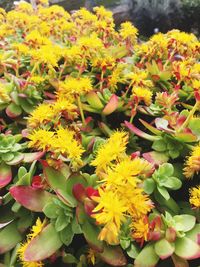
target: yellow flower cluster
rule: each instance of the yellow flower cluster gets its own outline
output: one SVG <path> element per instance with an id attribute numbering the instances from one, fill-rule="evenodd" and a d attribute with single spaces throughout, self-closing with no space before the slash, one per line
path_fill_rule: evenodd
<path id="1" fill-rule="evenodd" d="M 61 155 L 67 159 L 65 160 L 70 160 L 71 163 L 74 168 L 82 164 L 81 157 L 84 151 L 79 141 L 77 141 L 76 134 L 76 132 L 68 128 L 64 128 L 60 125 L 54 132 L 49 130 L 41 129 L 34 130 L 33 132 L 28 135 L 28 139 L 30 140 L 28 146 L 35 149 L 49 152 L 53 152 L 54 158 L 56 154 L 58 159 L 60 154 Z"/>
<path id="2" fill-rule="evenodd" d="M 98 224 L 103 225 L 103 227 L 99 235 L 99 240 L 105 240 L 110 244 L 117 244 L 119 240 L 120 227 L 126 219 L 128 215 L 135 223 L 130 226 L 134 231 L 140 232 L 141 236 L 144 229 L 144 238 L 146 238 L 146 228 L 142 229 L 137 227 L 140 222 L 148 212 L 150 212 L 152 208 L 152 203 L 149 198 L 144 192 L 142 186 L 142 179 L 146 178 L 152 169 L 152 165 L 145 160 L 137 157 L 132 159 L 125 153 L 127 141 L 127 135 L 123 132 L 116 132 L 98 149 L 96 157 L 91 164 L 96 167 L 97 174 L 101 176 L 102 180 L 99 189 L 99 197 L 94 197 L 94 200 L 98 203 L 93 212 L 93 218 L 95 218 Z"/>
<path id="3" fill-rule="evenodd" d="M 189 200 L 191 205 L 192 205 L 196 208 L 200 208 L 200 184 L 199 186 L 191 188 L 190 191 L 190 198 Z"/>
<path id="4" fill-rule="evenodd" d="M 186 178 L 192 178 L 195 173 L 196 173 L 197 175 L 200 170 L 200 145 L 198 145 L 193 148 L 193 149 L 190 156 L 187 159 L 185 163 L 184 172 L 184 176 L 185 174 Z"/>

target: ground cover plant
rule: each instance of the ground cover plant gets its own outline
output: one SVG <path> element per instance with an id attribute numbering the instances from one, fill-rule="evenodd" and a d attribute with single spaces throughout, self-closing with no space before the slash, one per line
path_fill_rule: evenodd
<path id="1" fill-rule="evenodd" d="M 0 8 L 0 182 L 0 267 L 22 266 L 26 267 L 61 266 L 61 262 L 67 266 L 128 266 L 147 267 L 158 266 L 171 257 L 171 265 L 185 267 L 190 266 L 190 260 L 200 258 L 200 188 L 198 175 L 200 168 L 200 116 L 200 66 L 199 61 L 200 43 L 195 35 L 174 30 L 165 34 L 159 33 L 142 43 L 138 38 L 138 30 L 129 22 L 124 22 L 116 31 L 111 12 L 102 7 L 95 7 L 93 14 L 83 8 L 70 15 L 62 7 L 54 6 L 48 7 L 48 3 L 42 0 L 34 10 L 30 4 L 22 2 L 13 10 L 7 13 Z"/>

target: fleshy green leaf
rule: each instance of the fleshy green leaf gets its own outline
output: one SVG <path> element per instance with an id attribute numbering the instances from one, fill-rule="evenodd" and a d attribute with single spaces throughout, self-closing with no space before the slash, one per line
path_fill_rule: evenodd
<path id="1" fill-rule="evenodd" d="M 165 259 L 172 255 L 175 249 L 175 248 L 174 244 L 169 242 L 165 239 L 164 238 L 156 242 L 155 247 L 155 251 L 158 256 L 162 259 Z"/>
<path id="2" fill-rule="evenodd" d="M 191 259 L 195 259 L 200 257 L 200 246 L 196 243 L 194 242 L 190 239 L 186 237 L 181 237 L 183 238 L 177 238 L 176 242 L 175 243 L 175 254 L 184 259 L 190 260 Z"/>
<path id="3" fill-rule="evenodd" d="M 16 246 L 16 244 L 22 240 L 22 237 L 19 231 L 18 231 L 16 222 L 13 222 L 3 228 L 0 232 L 0 254 L 2 254 L 10 250 Z"/>
<path id="4" fill-rule="evenodd" d="M 144 183 L 144 187 L 143 185 L 145 193 L 150 194 L 148 195 L 152 194 L 153 190 L 154 192 L 155 187 L 155 183 L 153 179 L 149 178 L 145 180 Z"/>
<path id="5" fill-rule="evenodd" d="M 126 257 L 124 255 L 120 247 L 118 246 L 109 246 L 105 245 L 103 251 L 103 253 L 100 253 L 99 256 L 103 261 L 112 266 L 125 266 L 127 263 Z"/>
<path id="6" fill-rule="evenodd" d="M 49 224 L 34 238 L 31 240 L 26 249 L 24 255 L 24 260 L 27 261 L 40 261 L 45 259 L 49 257 L 57 251 L 62 245 L 62 243 L 59 237 L 59 235 L 56 231 L 52 224 Z"/>
<path id="7" fill-rule="evenodd" d="M 186 214 L 182 214 L 184 215 L 177 215 L 173 217 L 174 220 L 176 224 L 175 223 L 175 227 L 177 231 L 181 231 L 185 232 L 189 231 L 195 226 L 196 218 L 194 216 Z"/>
<path id="8" fill-rule="evenodd" d="M 159 261 L 159 257 L 156 253 L 154 249 L 154 244 L 149 244 L 145 246 L 136 258 L 134 267 L 152 267 L 156 266 L 157 262 Z"/>

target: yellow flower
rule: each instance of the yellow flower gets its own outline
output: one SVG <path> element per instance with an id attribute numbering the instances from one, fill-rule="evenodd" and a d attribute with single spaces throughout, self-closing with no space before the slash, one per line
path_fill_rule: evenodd
<path id="1" fill-rule="evenodd" d="M 104 180 L 106 186 L 111 187 L 109 186 L 114 186 L 115 189 L 117 185 L 119 187 L 126 186 L 130 186 L 134 188 L 136 187 L 139 182 L 142 182 L 137 178 L 140 176 L 145 175 L 151 171 L 152 167 L 150 163 L 143 159 L 139 158 L 132 159 L 129 156 L 117 164 L 112 167 L 107 169 L 107 173 Z"/>
<path id="2" fill-rule="evenodd" d="M 93 90 L 91 79 L 87 77 L 83 77 L 77 78 L 69 77 L 63 82 L 59 82 L 59 86 L 58 93 L 59 98 L 65 98 L 69 96 L 76 96 L 81 95 L 90 91 Z"/>
<path id="3" fill-rule="evenodd" d="M 50 146 L 51 146 L 52 139 L 54 135 L 54 133 L 53 132 L 42 129 L 36 129 L 38 130 L 34 130 L 33 133 L 32 133 L 28 135 L 28 139 L 30 139 L 28 146 L 29 148 L 33 148 L 39 150 L 44 150 L 48 151 Z"/>
<path id="4" fill-rule="evenodd" d="M 200 208 L 200 184 L 199 186 L 191 188 L 189 192 L 190 192 L 190 196 L 189 200 L 190 204 L 197 208 Z"/>
<path id="5" fill-rule="evenodd" d="M 27 239 L 25 243 L 20 244 L 20 246 L 18 250 L 17 249 L 17 254 L 20 260 L 23 267 L 41 267 L 45 265 L 40 261 L 38 262 L 34 262 L 26 261 L 25 258 L 25 252 L 27 248 L 30 243 L 42 230 L 45 226 L 46 225 L 46 221 L 41 222 L 40 218 L 38 218 L 35 225 L 32 226 L 31 233 L 27 235 Z"/>
<path id="6" fill-rule="evenodd" d="M 41 35 L 39 31 L 35 30 L 32 31 L 25 37 L 25 41 L 28 42 L 29 45 L 33 47 L 39 47 L 43 45 L 51 45 L 51 41 L 47 38 Z"/>
<path id="7" fill-rule="evenodd" d="M 123 40 L 129 39 L 133 42 L 136 42 L 137 37 L 138 33 L 138 32 L 137 28 L 134 27 L 131 22 L 125 22 L 121 24 L 120 34 Z"/>
<path id="8" fill-rule="evenodd" d="M 120 198 L 118 196 L 115 192 L 109 191 L 104 191 L 103 189 L 99 188 L 99 197 L 94 197 L 94 199 L 98 204 L 93 211 L 93 213 L 92 217 L 95 218 L 98 224 L 103 224 L 105 225 L 103 229 L 101 231 L 99 237 L 100 240 L 105 240 L 110 244 L 114 244 L 118 243 L 118 236 L 120 229 L 121 224 L 125 221 L 125 217 L 124 213 L 127 211 L 127 207 L 125 206 L 125 202 Z"/>
<path id="9" fill-rule="evenodd" d="M 52 105 L 53 111 L 54 114 L 58 114 L 62 112 L 64 112 L 66 116 L 70 119 L 73 119 L 77 117 L 77 111 L 76 113 L 77 108 L 76 105 L 75 105 L 68 100 L 63 98 L 58 98 L 56 102 Z"/>
<path id="10" fill-rule="evenodd" d="M 45 103 L 43 103 L 38 106 L 38 107 L 35 108 L 28 118 L 28 126 L 32 128 L 34 128 L 40 126 L 41 124 L 45 124 L 52 121 L 55 117 L 56 115 L 53 109 L 53 108 L 52 104 Z"/>
<path id="11" fill-rule="evenodd" d="M 74 163 L 80 164 L 82 163 L 81 159 L 82 153 L 83 155 L 84 150 L 81 145 L 76 139 L 76 134 L 74 131 L 67 128 L 63 128 L 61 125 L 52 139 L 51 142 L 51 150 L 57 153 L 60 153 L 72 160 L 72 164 Z"/>
<path id="12" fill-rule="evenodd" d="M 184 174 L 186 177 L 187 178 L 192 178 L 194 174 L 199 172 L 200 170 L 200 144 L 198 144 L 198 145 L 194 147 L 192 151 L 190 156 L 187 159 L 185 163 Z"/>
<path id="13" fill-rule="evenodd" d="M 98 148 L 95 159 L 91 162 L 91 166 L 96 166 L 96 174 L 100 174 L 101 171 L 105 171 L 107 167 L 112 165 L 113 164 L 111 163 L 119 158 L 125 157 L 124 156 L 126 150 L 126 146 L 128 141 L 128 134 L 125 132 L 121 131 L 117 131 L 112 134 L 110 138 L 105 141 L 105 143 Z"/>
<path id="14" fill-rule="evenodd" d="M 144 217 L 137 219 L 133 219 L 133 220 L 130 227 L 132 231 L 132 235 L 133 239 L 137 240 L 138 239 L 144 241 L 142 240 L 147 241 L 148 241 L 149 227 L 148 221 L 145 215 Z"/>
<path id="15" fill-rule="evenodd" d="M 92 265 L 95 265 L 96 257 L 96 251 L 90 248 L 88 250 L 87 257 L 88 263 L 92 263 Z"/>
<path id="16" fill-rule="evenodd" d="M 55 46 L 51 45 L 44 45 L 39 48 L 40 49 L 32 50 L 31 53 L 30 53 L 33 60 L 33 63 L 31 64 L 35 65 L 36 61 L 39 64 L 44 63 L 42 64 L 46 64 L 48 68 L 55 67 L 57 66 L 57 62 L 59 61 L 60 57 L 55 49 Z"/>
<path id="17" fill-rule="evenodd" d="M 133 96 L 136 96 L 138 98 L 139 102 L 141 101 L 145 101 L 144 102 L 148 107 L 151 104 L 152 98 L 153 93 L 147 88 L 143 87 L 136 87 L 138 86 L 132 88 Z"/>
<path id="18" fill-rule="evenodd" d="M 15 50 L 18 50 L 16 51 L 20 54 L 28 55 L 29 53 L 30 48 L 26 45 L 22 43 L 13 43 L 12 46 Z"/>
<path id="19" fill-rule="evenodd" d="M 98 18 L 98 19 L 108 21 L 106 20 L 112 21 L 113 19 L 112 12 L 108 10 L 106 10 L 104 6 L 100 6 L 98 7 L 99 6 L 93 8 L 93 9 L 96 14 Z"/>

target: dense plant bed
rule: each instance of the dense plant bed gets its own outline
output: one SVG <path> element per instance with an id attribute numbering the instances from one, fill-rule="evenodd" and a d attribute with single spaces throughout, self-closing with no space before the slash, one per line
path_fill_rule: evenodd
<path id="1" fill-rule="evenodd" d="M 35 267 L 56 265 L 73 266 L 130 266 L 147 267 L 158 266 L 166 260 L 167 264 L 184 267 L 189 266 L 188 260 L 200 258 L 200 213 L 200 190 L 198 173 L 200 169 L 200 119 L 198 115 L 200 108 L 200 68 L 199 59 L 200 43 L 194 35 L 174 30 L 164 34 L 156 34 L 148 41 L 142 44 L 137 38 L 138 30 L 128 22 L 121 24 L 120 30 L 116 32 L 111 13 L 102 7 L 94 7 L 94 15 L 83 8 L 71 15 L 58 6 L 48 7 L 47 3 L 41 2 L 34 11 L 30 4 L 22 2 L 14 10 L 7 13 L 1 8 L 0 13 L 0 165 L 0 256 L 1 267 L 16 266 Z"/>

